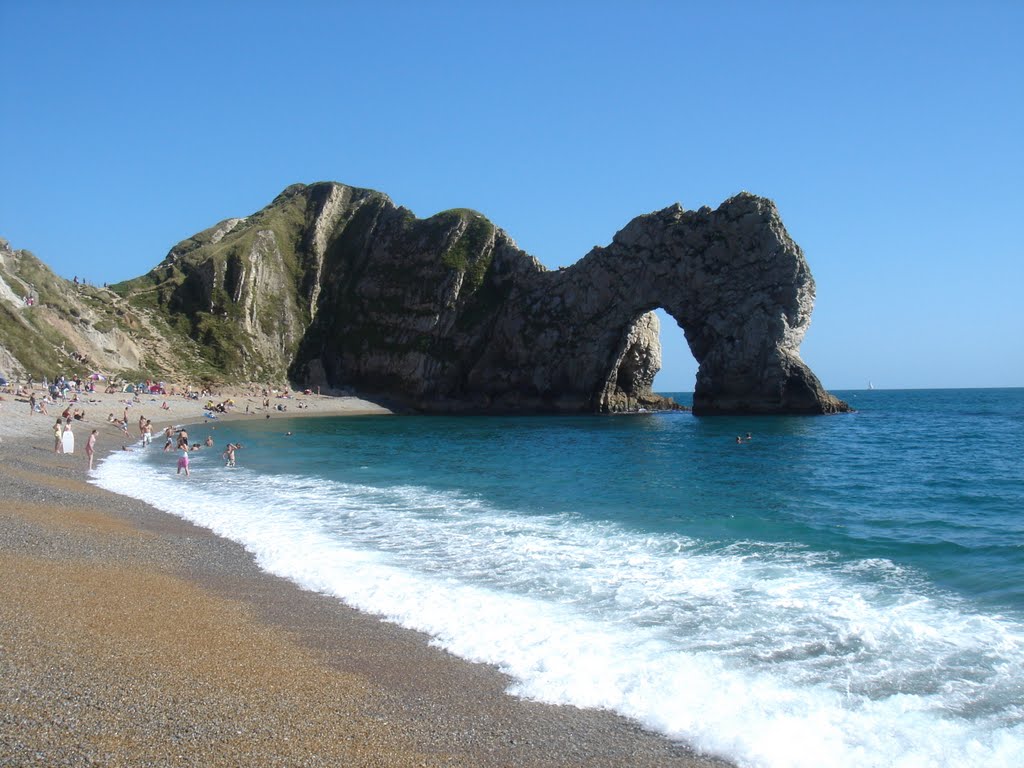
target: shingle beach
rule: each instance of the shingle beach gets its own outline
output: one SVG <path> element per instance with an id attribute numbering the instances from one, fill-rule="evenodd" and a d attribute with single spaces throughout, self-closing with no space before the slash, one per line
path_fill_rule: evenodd
<path id="1" fill-rule="evenodd" d="M 0 766 L 721 766 L 609 713 L 531 703 L 503 693 L 510 681 L 492 667 L 465 662 L 429 645 L 426 636 L 391 625 L 259 570 L 241 546 L 135 500 L 89 485 L 84 441 L 97 428 L 99 456 L 124 445 L 123 433 L 106 419 L 124 406 L 125 394 L 90 395 L 86 420 L 74 423 L 79 448 L 74 455 L 53 454 L 52 426 L 63 406 L 49 406 L 49 416 L 29 415 L 28 402 L 4 393 L 0 414 Z M 164 425 L 202 421 L 202 402 L 180 398 L 142 398 L 130 411 L 153 419 L 155 441 Z M 303 415 L 372 414 L 387 411 L 357 398 L 308 397 Z M 238 392 L 231 418 L 265 418 L 261 400 Z"/>

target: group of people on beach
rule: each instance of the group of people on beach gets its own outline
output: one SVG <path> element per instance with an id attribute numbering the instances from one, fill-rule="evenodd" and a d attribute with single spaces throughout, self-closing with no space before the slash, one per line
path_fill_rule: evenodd
<path id="1" fill-rule="evenodd" d="M 69 403 L 53 426 L 54 454 L 74 454 L 73 420 L 86 421 L 85 408 L 73 408 Z M 125 400 L 122 416 L 117 418 L 112 411 L 105 421 L 121 430 L 124 437 L 130 439 L 129 422 L 129 410 L 135 402 L 140 402 L 137 396 L 131 400 Z M 187 432 L 182 427 L 178 434 L 177 444 L 182 453 L 178 463 L 178 471 L 189 475 L 188 451 L 200 449 L 200 445 L 189 446 Z M 38 399 L 34 390 L 23 387 L 18 391 L 27 398 L 32 414 L 39 412 L 46 415 L 46 402 L 54 403 L 46 395 Z M 138 432 L 144 448 L 152 443 L 152 421 L 140 413 L 137 424 Z M 84 449 L 89 461 L 89 471 L 93 469 L 99 429 L 92 429 Z M 66 395 L 65 382 L 63 375 L 47 388 L 49 393 L 58 396 Z M 173 444 L 174 427 L 167 427 L 167 441 L 163 450 L 168 451 Z M 225 460 L 234 465 L 234 447 L 229 444 L 230 458 L 225 450 Z M 209 447 L 213 445 L 212 437 L 208 437 L 205 444 Z M 122 450 L 130 450 L 127 445 L 123 445 Z"/>
<path id="2" fill-rule="evenodd" d="M 85 410 L 76 408 L 72 410 L 71 406 L 67 406 L 60 416 L 65 419 L 72 418 L 76 420 L 83 421 L 85 420 Z"/>
<path id="3" fill-rule="evenodd" d="M 7 390 L 29 406 L 30 414 L 49 415 L 47 405 L 65 406 L 53 427 L 55 453 L 74 454 L 74 434 L 71 421 L 87 422 L 85 403 L 101 403 L 99 399 L 88 399 L 90 393 L 99 392 L 96 381 L 106 381 L 106 377 L 99 374 L 88 376 L 59 374 L 49 381 L 44 378 L 40 387 L 30 375 L 25 382 L 18 382 Z M 106 394 L 125 393 L 123 412 L 118 417 L 112 410 L 105 421 L 118 429 L 125 440 L 121 450 L 130 451 L 128 443 L 132 437 L 130 407 L 142 404 L 141 395 L 179 396 L 192 399 L 206 398 L 207 419 L 214 419 L 217 414 L 228 413 L 237 406 L 232 398 L 216 399 L 209 387 L 198 388 L 188 387 L 183 391 L 162 382 L 147 380 L 137 383 L 108 383 Z M 178 450 L 177 472 L 190 477 L 189 454 L 200 449 L 214 447 L 213 436 L 207 437 L 203 443 L 189 443 L 187 431 L 182 428 L 167 427 L 164 451 Z M 268 383 L 264 388 L 252 390 L 252 398 L 260 397 L 252 408 L 259 410 L 260 401 L 268 419 L 271 411 L 286 411 L 292 397 L 315 394 L 310 390 L 301 393 L 275 389 Z M 140 413 L 136 425 L 144 448 L 152 444 L 153 432 L 152 421 Z M 99 429 L 92 429 L 85 446 L 90 472 L 93 468 Z M 226 467 L 236 467 L 236 453 L 243 445 L 228 442 L 221 453 Z M 167 399 L 159 407 L 166 412 L 172 409 Z M 294 404 L 299 408 L 309 407 L 301 398 Z M 253 413 L 248 402 L 244 412 Z M 275 404 L 272 398 L 284 401 Z"/>
<path id="4" fill-rule="evenodd" d="M 47 385 L 44 378 L 44 392 L 37 397 L 31 376 L 26 384 L 20 385 L 15 393 L 16 397 L 26 399 L 29 405 L 31 415 L 38 413 L 48 416 L 47 405 L 53 405 L 59 402 L 68 403 L 76 403 L 83 402 L 80 397 L 95 390 L 92 381 L 84 381 L 77 377 L 67 377 L 60 375 Z M 72 413 L 66 408 L 62 415 L 63 419 L 70 415 L 74 418 L 84 420 L 84 409 L 77 409 Z"/>
<path id="5" fill-rule="evenodd" d="M 191 443 L 187 430 L 183 427 L 168 426 L 165 430 L 165 443 L 163 448 L 164 452 L 170 452 L 172 449 L 179 453 L 177 464 L 177 475 L 184 473 L 186 477 L 190 477 L 190 453 L 215 446 L 212 435 L 208 435 L 202 444 L 198 442 Z M 226 467 L 232 467 L 236 466 L 235 452 L 243 446 L 228 442 L 222 454 Z"/>
<path id="6" fill-rule="evenodd" d="M 54 441 L 54 453 L 61 454 L 74 454 L 74 434 L 72 428 L 72 417 L 68 416 L 63 419 L 57 418 L 53 429 Z M 98 434 L 98 430 L 93 428 L 85 445 L 85 450 L 89 463 L 89 470 L 93 470 L 95 450 Z"/>

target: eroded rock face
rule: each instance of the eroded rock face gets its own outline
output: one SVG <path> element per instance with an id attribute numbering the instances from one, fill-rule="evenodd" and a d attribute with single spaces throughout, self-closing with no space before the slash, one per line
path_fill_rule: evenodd
<path id="1" fill-rule="evenodd" d="M 824 390 L 797 353 L 813 307 L 814 285 L 803 255 L 787 234 L 771 201 L 744 194 L 727 201 L 716 211 L 684 212 L 678 205 L 634 220 L 605 248 L 598 248 L 570 268 L 549 272 L 515 246 L 505 233 L 470 215 L 398 226 L 398 211 L 383 206 L 373 214 L 374 230 L 360 249 L 330 267 L 327 292 L 292 370 L 303 381 L 387 389 L 429 409 L 604 411 L 663 405 L 650 389 L 661 362 L 657 318 L 650 311 L 661 306 L 678 321 L 699 364 L 694 409 L 696 413 L 828 413 L 847 409 Z M 467 259 L 461 270 L 445 264 L 445 255 L 463 246 Z M 481 230 L 473 239 L 466 236 L 473 226 Z"/>
<path id="2" fill-rule="evenodd" d="M 510 301 L 495 334 L 500 339 L 488 368 L 504 380 L 513 371 L 530 371 L 531 378 L 566 386 L 569 381 L 593 381 L 617 366 L 617 338 L 643 313 L 660 306 L 680 324 L 699 366 L 694 399 L 694 413 L 829 413 L 848 410 L 846 404 L 827 393 L 799 356 L 799 345 L 809 323 L 814 299 L 814 282 L 799 247 L 788 237 L 772 201 L 741 193 L 718 208 L 687 212 L 677 205 L 633 220 L 604 248 L 597 248 L 569 269 L 535 275 L 520 284 L 520 301 Z M 557 341 L 531 328 L 566 328 Z M 505 385 L 493 376 L 479 386 L 493 391 Z M 529 385 L 524 375 L 511 383 L 514 390 Z M 610 399 L 590 403 L 601 409 Z"/>
<path id="3" fill-rule="evenodd" d="M 226 346 L 220 357 L 249 379 L 287 374 L 299 386 L 346 388 L 392 397 L 424 410 L 593 412 L 665 406 L 650 388 L 662 362 L 655 308 L 664 308 L 682 328 L 699 367 L 694 404 L 695 413 L 828 413 L 847 409 L 824 390 L 797 353 L 813 307 L 814 284 L 801 251 L 787 234 L 771 201 L 748 194 L 737 195 L 714 210 L 684 211 L 679 205 L 633 219 L 606 248 L 596 248 L 572 267 L 549 272 L 480 214 L 466 210 L 448 211 L 422 221 L 377 192 L 323 183 L 290 187 L 272 205 L 246 219 L 232 220 L 176 246 L 162 265 L 137 283 L 151 295 L 166 297 L 168 311 L 187 314 L 195 335 L 214 348 Z"/>
<path id="4" fill-rule="evenodd" d="M 157 331 L 146 324 L 144 318 L 126 306 L 110 291 L 59 277 L 29 251 L 12 249 L 6 239 L 0 238 L 0 375 L 14 379 L 54 377 L 54 371 L 87 374 L 91 371 L 137 370 L 145 366 L 147 354 L 164 353 Z"/>

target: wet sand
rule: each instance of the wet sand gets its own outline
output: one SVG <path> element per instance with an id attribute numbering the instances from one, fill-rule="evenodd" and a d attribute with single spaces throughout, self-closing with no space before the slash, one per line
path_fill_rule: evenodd
<path id="1" fill-rule="evenodd" d="M 492 667 L 465 662 L 429 645 L 427 636 L 393 626 L 259 570 L 242 547 L 140 502 L 88 485 L 83 446 L 90 429 L 100 429 L 100 449 L 120 449 L 119 430 L 89 420 L 75 427 L 78 451 L 72 456 L 53 454 L 50 429 L 55 417 L 32 416 L 8 395 L 0 405 L 0 738 L 0 766 L 498 766 L 723 766 L 610 713 L 538 704 L 505 695 L 509 680 Z M 360 401 L 323 398 L 320 407 L 280 415 L 387 412 Z M 202 415 L 172 402 L 169 416 L 181 424 L 200 420 Z"/>

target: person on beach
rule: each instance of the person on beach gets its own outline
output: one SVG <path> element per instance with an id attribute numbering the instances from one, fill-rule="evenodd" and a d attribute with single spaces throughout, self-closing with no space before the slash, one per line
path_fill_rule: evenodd
<path id="1" fill-rule="evenodd" d="M 74 434 L 72 430 L 71 419 L 72 418 L 68 417 L 63 429 L 62 440 L 62 452 L 66 454 L 74 454 Z"/>
<path id="2" fill-rule="evenodd" d="M 36 400 L 34 392 L 30 394 L 29 402 L 30 404 L 30 415 L 34 415 L 36 407 Z"/>
<path id="3" fill-rule="evenodd" d="M 85 449 L 89 463 L 89 471 L 93 471 L 94 456 L 98 430 L 93 429 L 87 441 Z"/>
<path id="4" fill-rule="evenodd" d="M 130 437 L 127 423 L 121 420 L 114 417 L 111 412 L 108 416 L 108 422 L 113 424 L 122 430 L 125 437 Z"/>
<path id="5" fill-rule="evenodd" d="M 61 453 L 63 449 L 62 444 L 63 430 L 61 420 L 57 418 L 53 432 L 55 440 L 54 449 L 54 453 Z"/>
<path id="6" fill-rule="evenodd" d="M 227 467 L 236 467 L 235 458 L 235 454 L 236 446 L 232 443 L 228 443 L 222 458 L 225 458 Z"/>
<path id="7" fill-rule="evenodd" d="M 189 463 L 189 452 L 187 442 L 178 460 L 177 467 L 177 474 L 180 475 L 183 469 L 187 478 L 190 476 Z"/>
<path id="8" fill-rule="evenodd" d="M 151 420 L 146 419 L 143 431 L 143 445 L 148 446 L 152 441 L 152 427 Z"/>

